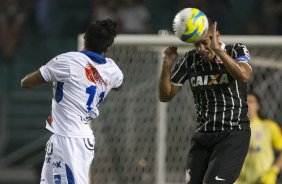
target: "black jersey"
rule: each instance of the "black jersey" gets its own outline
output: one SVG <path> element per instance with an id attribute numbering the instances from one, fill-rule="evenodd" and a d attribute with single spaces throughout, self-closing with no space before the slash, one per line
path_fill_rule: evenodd
<path id="1" fill-rule="evenodd" d="M 194 101 L 197 113 L 198 131 L 220 131 L 234 129 L 249 129 L 249 120 L 247 114 L 248 109 L 247 102 L 247 84 L 238 81 L 233 78 L 226 69 L 222 62 L 218 57 L 211 61 L 204 61 L 195 50 L 191 50 L 184 55 L 184 57 L 179 60 L 172 72 L 171 79 L 172 85 L 181 86 L 188 80 L 193 93 Z M 226 52 L 226 53 L 239 62 L 245 62 L 249 65 L 250 58 L 249 53 L 245 45 L 241 44 L 225 45 L 222 42 L 222 47 Z"/>

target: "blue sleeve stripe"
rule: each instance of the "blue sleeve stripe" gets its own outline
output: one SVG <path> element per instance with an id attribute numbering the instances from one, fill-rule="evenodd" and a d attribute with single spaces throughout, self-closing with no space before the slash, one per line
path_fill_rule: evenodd
<path id="1" fill-rule="evenodd" d="M 249 63 L 249 58 L 246 56 L 240 56 L 235 59 L 238 61 L 247 61 L 245 62 Z"/>

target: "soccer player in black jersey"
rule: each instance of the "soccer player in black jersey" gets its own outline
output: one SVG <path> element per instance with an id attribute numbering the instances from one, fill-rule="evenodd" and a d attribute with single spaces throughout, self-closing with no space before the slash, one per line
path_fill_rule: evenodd
<path id="1" fill-rule="evenodd" d="M 234 183 L 238 176 L 242 167 L 247 152 L 251 135 L 249 121 L 247 114 L 248 109 L 247 102 L 247 81 L 251 78 L 252 69 L 250 65 L 250 55 L 245 45 L 238 43 L 230 45 L 226 45 L 220 41 L 220 35 L 218 31 L 216 22 L 211 22 L 207 34 L 198 42 L 194 43 L 195 49 L 187 52 L 178 62 L 172 70 L 172 67 L 177 58 L 177 47 L 173 46 L 168 47 L 164 52 L 163 62 L 161 75 L 159 81 L 158 93 L 160 101 L 165 102 L 169 101 L 179 92 L 186 81 L 190 84 L 191 89 L 193 93 L 194 101 L 197 113 L 197 130 L 193 135 L 191 142 L 191 147 L 187 157 L 186 176 L 186 183 L 193 184 L 230 184 Z"/>

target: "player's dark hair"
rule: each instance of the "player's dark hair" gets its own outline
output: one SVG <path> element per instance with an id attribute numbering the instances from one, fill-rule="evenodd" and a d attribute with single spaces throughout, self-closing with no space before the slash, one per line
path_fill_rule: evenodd
<path id="1" fill-rule="evenodd" d="M 250 91 L 249 90 L 248 95 L 251 95 L 255 97 L 259 106 L 259 109 L 258 114 L 259 118 L 264 119 L 267 117 L 263 114 L 262 107 L 261 97 L 255 92 L 254 91 Z"/>
<path id="2" fill-rule="evenodd" d="M 105 19 L 107 20 L 96 21 L 89 26 L 84 35 L 84 41 L 85 39 L 84 45 L 85 49 L 95 52 L 99 54 L 100 54 L 106 51 L 108 47 L 109 47 L 113 44 L 114 40 L 118 33 L 117 30 L 117 24 L 110 19 Z"/>

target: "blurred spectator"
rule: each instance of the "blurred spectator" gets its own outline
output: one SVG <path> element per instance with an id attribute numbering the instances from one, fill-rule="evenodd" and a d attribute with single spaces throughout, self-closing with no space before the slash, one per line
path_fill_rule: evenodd
<path id="1" fill-rule="evenodd" d="M 144 4 L 142 0 L 124 0 L 120 2 L 122 3 L 121 4 L 118 9 L 117 14 L 120 21 L 120 33 L 135 34 L 142 34 L 151 33 L 151 17 L 149 11 L 145 5 Z"/>
<path id="2" fill-rule="evenodd" d="M 177 9 L 180 10 L 188 7 L 192 7 L 197 8 L 201 10 L 210 18 L 217 21 L 222 34 L 249 35 L 261 35 L 266 34 L 270 35 L 275 34 L 282 34 L 282 0 L 247 0 L 249 1 L 241 0 L 200 0 L 192 1 L 182 0 L 178 0 Z"/>
<path id="3" fill-rule="evenodd" d="M 282 168 L 282 139 L 281 130 L 278 124 L 264 117 L 261 112 L 261 103 L 260 99 L 258 95 L 252 92 L 248 94 L 247 100 L 249 108 L 249 113 L 248 113 L 250 120 L 252 133 L 250 143 L 249 150 L 239 177 L 235 184 L 258 184 L 256 183 L 265 184 L 276 184 L 277 177 L 279 173 Z M 278 157 L 275 161 L 275 151 L 278 151 Z"/>
<path id="4" fill-rule="evenodd" d="M 207 0 L 206 3 L 208 8 L 205 13 L 207 14 L 207 16 L 213 20 L 217 21 L 219 29 L 220 31 L 221 29 L 221 34 L 229 34 L 230 30 L 229 30 L 232 26 L 233 22 L 230 21 L 230 15 L 231 7 L 230 0 Z"/>
<path id="5" fill-rule="evenodd" d="M 2 8 L 0 14 L 0 55 L 2 55 L 4 62 L 7 62 L 11 60 L 15 50 L 21 40 L 22 37 L 25 20 L 26 17 L 24 12 L 20 9 L 20 4 L 19 0 L 2 0 L 1 4 Z"/>
<path id="6" fill-rule="evenodd" d="M 191 1 L 183 0 L 179 0 L 177 4 L 177 11 L 179 11 L 185 8 L 196 8 L 204 12 L 205 13 L 206 13 L 208 9 L 207 5 L 207 1 L 205 0 L 199 0 Z"/>
<path id="7" fill-rule="evenodd" d="M 262 11 L 261 5 L 262 1 L 263 0 L 247 0 L 249 1 L 241 0 L 229 0 L 231 9 L 230 10 L 231 17 L 230 15 L 229 20 L 230 21 L 228 33 L 231 34 L 243 35 L 248 34 L 259 34 L 258 32 L 262 32 L 262 28 L 260 24 L 259 27 L 260 25 L 260 30 L 257 29 L 257 25 L 259 24 L 258 20 L 261 19 Z"/>
<path id="8" fill-rule="evenodd" d="M 54 0 L 37 0 L 36 5 L 36 21 L 39 33 L 43 36 L 47 36 L 50 34 L 51 28 L 51 20 L 50 11 L 53 1 Z"/>
<path id="9" fill-rule="evenodd" d="M 97 0 L 94 5 L 92 18 L 94 21 L 97 20 L 111 19 L 118 23 L 117 11 L 118 5 L 119 2 L 114 0 Z"/>
<path id="10" fill-rule="evenodd" d="M 6 125 L 7 117 L 6 119 L 7 111 L 7 104 L 8 106 L 7 99 L 7 98 L 4 94 L 3 96 L 0 92 L 0 161 L 2 156 L 3 156 L 4 150 L 6 143 L 6 134 L 7 128 L 6 130 Z"/>
<path id="11" fill-rule="evenodd" d="M 259 17 L 262 21 L 262 26 L 265 30 L 265 33 L 269 35 L 282 35 L 282 1 L 280 0 L 264 0 L 262 6 L 261 6 L 263 10 L 263 15 Z"/>
<path id="12" fill-rule="evenodd" d="M 269 34 L 266 32 L 272 32 L 270 27 L 274 27 L 272 26 L 266 27 L 264 21 L 269 22 L 266 24 L 272 24 L 271 17 L 273 16 L 272 12 L 271 15 L 267 13 L 265 11 L 269 5 L 269 2 L 265 4 L 267 4 L 265 7 L 264 2 L 266 0 L 257 0 L 252 4 L 248 5 L 248 11 L 247 9 L 248 14 L 246 14 L 248 18 L 247 20 L 246 18 L 246 34 L 249 35 L 260 35 Z"/>
<path id="13" fill-rule="evenodd" d="M 251 20 L 247 26 L 246 35 L 261 35 L 265 34 L 265 30 L 262 27 L 261 21 L 259 20 L 252 20 L 252 22 Z"/>

